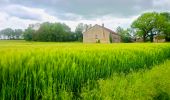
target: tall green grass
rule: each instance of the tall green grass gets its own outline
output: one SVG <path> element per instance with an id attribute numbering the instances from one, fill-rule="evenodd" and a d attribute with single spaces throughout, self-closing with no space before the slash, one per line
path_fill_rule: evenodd
<path id="1" fill-rule="evenodd" d="M 97 81 L 95 87 L 93 87 L 93 89 L 88 88 L 91 87 L 88 85 L 84 88 L 83 89 L 82 96 L 84 100 L 128 100 L 170 100 L 170 60 L 169 60 L 164 63 L 160 65 L 156 66 L 150 70 L 142 70 L 138 72 L 134 72 L 127 74 L 129 75 L 121 74 L 114 74 L 112 77 L 105 80 L 101 79 Z"/>
<path id="2" fill-rule="evenodd" d="M 64 99 L 68 97 L 71 97 L 66 99 L 72 99 L 81 98 L 80 94 L 82 91 L 82 87 L 86 86 L 87 83 L 91 81 L 95 81 L 99 79 L 104 79 L 110 77 L 114 73 L 123 73 L 127 74 L 131 71 L 137 71 L 144 68 L 151 68 L 153 65 L 161 63 L 165 60 L 170 58 L 170 44 L 95 44 L 57 43 L 31 43 L 27 42 L 25 43 L 16 43 L 0 44 L 0 98 L 4 100 L 13 99 L 19 99 L 17 100 L 25 99 L 29 100 L 30 99 Z M 93 84 L 90 85 L 93 86 Z"/>

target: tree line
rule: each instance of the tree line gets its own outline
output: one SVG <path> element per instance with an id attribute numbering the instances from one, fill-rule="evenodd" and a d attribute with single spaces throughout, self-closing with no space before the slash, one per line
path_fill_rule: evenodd
<path id="1" fill-rule="evenodd" d="M 83 40 L 83 36 L 82 32 L 86 30 L 85 29 L 89 27 L 89 25 L 81 23 L 78 24 L 74 32 L 71 31 L 71 28 L 64 23 L 53 23 L 45 22 L 39 25 L 41 26 L 36 31 L 34 28 L 30 26 L 26 29 L 25 30 L 19 29 L 15 29 L 7 28 L 0 31 L 0 39 L 7 39 L 11 40 L 18 39 L 24 39 L 28 41 L 39 41 L 50 42 L 48 41 L 55 42 L 62 42 L 77 41 L 81 41 Z"/>
<path id="2" fill-rule="evenodd" d="M 23 39 L 23 30 L 21 29 L 14 29 L 14 30 L 10 28 L 7 28 L 0 31 L 0 39 L 8 39 L 13 40 L 18 39 L 16 40 L 20 39 Z"/>
<path id="3" fill-rule="evenodd" d="M 74 41 L 76 36 L 75 34 L 71 32 L 71 29 L 65 24 L 57 23 L 53 23 L 45 22 L 47 23 L 43 23 L 41 24 L 39 29 L 38 30 L 34 30 L 30 27 L 29 27 L 25 30 L 24 35 L 25 40 L 32 41 L 46 41 L 44 42 L 53 41 L 59 42 L 68 41 Z"/>
<path id="4" fill-rule="evenodd" d="M 80 41 L 80 43 L 83 39 L 83 30 L 84 32 L 87 26 L 88 28 L 88 25 L 87 24 L 79 23 L 76 28 L 75 31 L 76 32 L 72 32 L 70 27 L 68 26 L 64 23 L 52 23 L 46 22 L 41 24 L 39 29 L 37 30 L 35 30 L 30 27 L 27 28 L 24 33 L 24 39 L 28 41 L 38 41 L 51 42 L 49 41 L 54 42 L 63 42 L 76 41 Z"/>

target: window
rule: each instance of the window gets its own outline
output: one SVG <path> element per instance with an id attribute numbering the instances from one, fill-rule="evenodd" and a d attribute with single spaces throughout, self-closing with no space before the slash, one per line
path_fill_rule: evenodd
<path id="1" fill-rule="evenodd" d="M 96 41 L 96 43 L 100 43 L 100 40 L 98 36 L 99 35 L 95 35 Z"/>
<path id="2" fill-rule="evenodd" d="M 95 38 L 98 39 L 98 35 L 96 35 Z"/>

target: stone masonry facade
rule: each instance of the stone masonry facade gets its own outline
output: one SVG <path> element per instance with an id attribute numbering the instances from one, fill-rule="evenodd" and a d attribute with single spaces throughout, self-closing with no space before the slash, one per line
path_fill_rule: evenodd
<path id="1" fill-rule="evenodd" d="M 83 33 L 83 43 L 110 43 L 114 42 L 112 43 L 117 43 L 121 42 L 121 38 L 119 34 L 116 33 L 111 30 L 104 27 L 104 25 L 101 26 L 96 24 L 96 25 L 87 30 Z"/>

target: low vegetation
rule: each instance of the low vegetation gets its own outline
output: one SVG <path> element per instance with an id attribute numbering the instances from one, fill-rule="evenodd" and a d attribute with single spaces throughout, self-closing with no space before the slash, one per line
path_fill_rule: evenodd
<path id="1" fill-rule="evenodd" d="M 127 75 L 126 75 L 123 73 L 119 74 L 115 74 L 110 78 L 105 80 L 101 79 L 96 83 L 95 88 L 91 89 L 89 87 L 91 86 L 86 86 L 82 94 L 83 99 L 88 100 L 132 100 L 169 100 L 170 98 L 170 60 L 169 60 L 164 63 L 158 66 L 155 66 L 153 69 L 149 70 L 142 70 L 138 72 L 133 72 Z"/>

